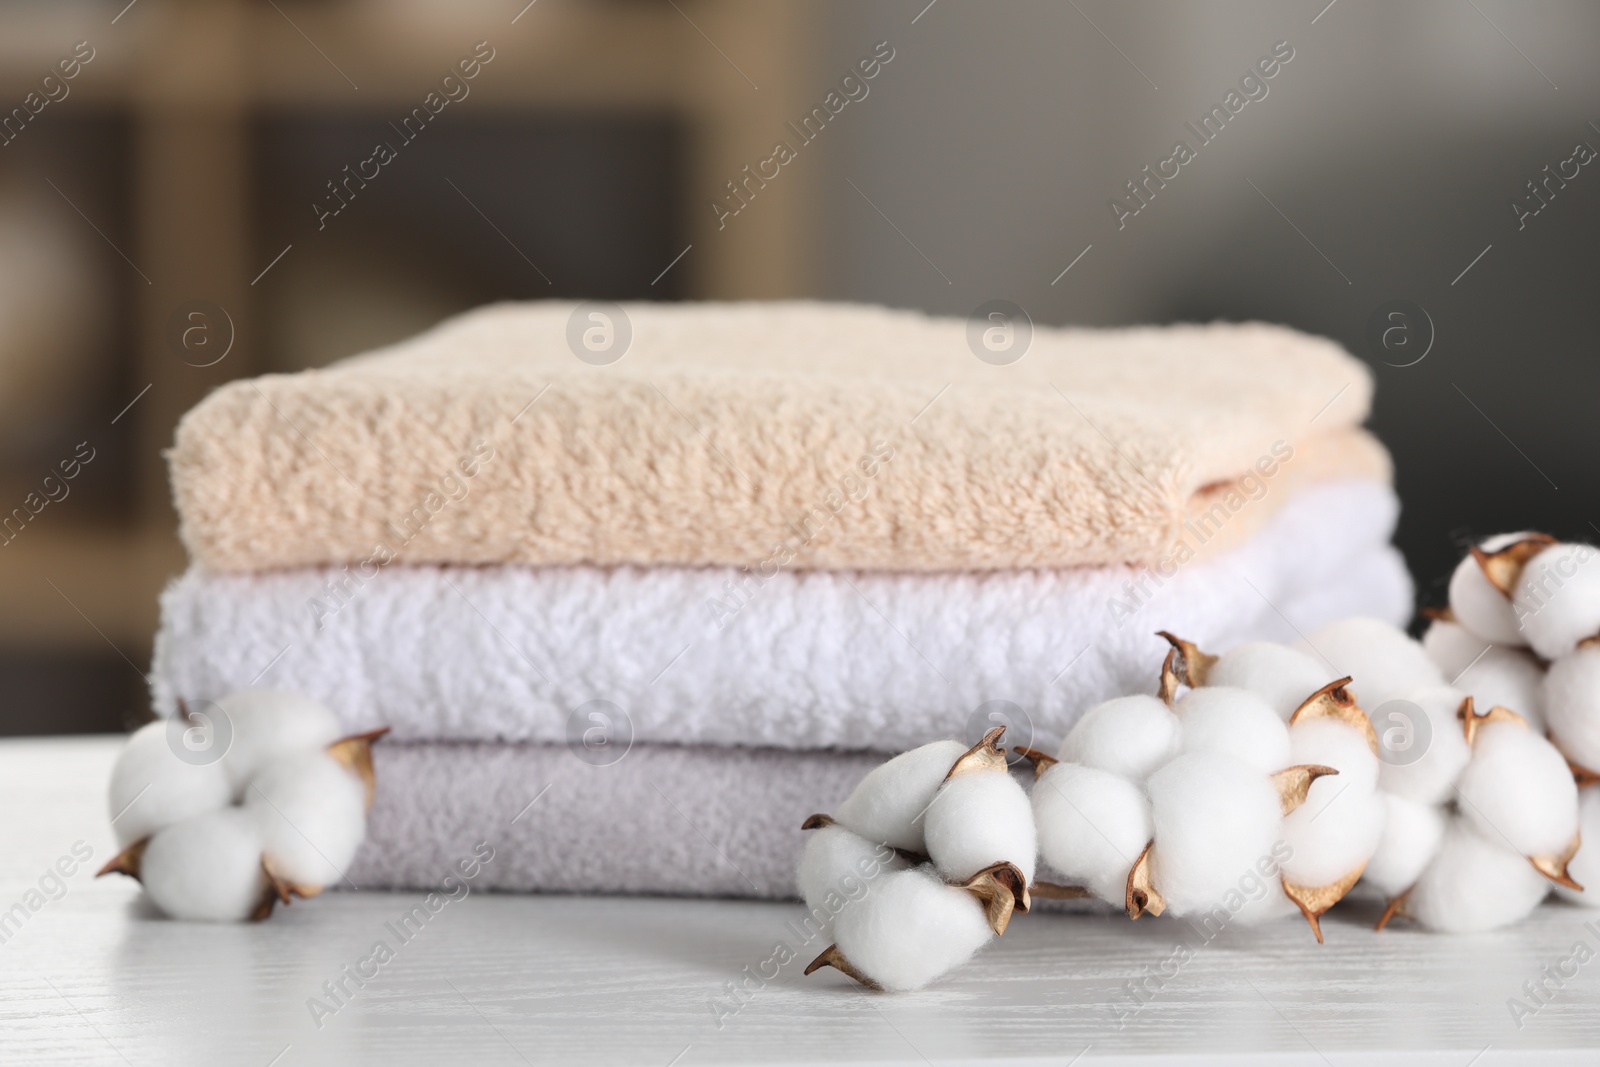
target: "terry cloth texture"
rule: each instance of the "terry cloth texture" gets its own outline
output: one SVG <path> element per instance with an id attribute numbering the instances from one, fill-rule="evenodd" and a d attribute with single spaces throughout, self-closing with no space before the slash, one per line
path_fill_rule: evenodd
<path id="1" fill-rule="evenodd" d="M 573 303 L 491 305 L 406 342 L 316 371 L 231 382 L 183 417 L 169 458 L 182 536 L 195 563 L 222 572 L 399 558 L 408 563 L 664 565 L 927 571 L 1154 563 L 1181 535 L 1185 521 L 1253 492 L 1260 470 L 1273 469 L 1267 498 L 1231 519 L 1206 551 L 1241 544 L 1303 485 L 1339 478 L 1389 479 L 1387 454 L 1357 427 L 1369 412 L 1370 372 L 1331 341 L 1260 323 L 1103 330 L 1036 328 L 1024 357 L 1004 367 L 974 357 L 966 321 L 861 306 L 796 303 L 708 305 L 627 304 L 632 342 L 618 363 L 597 367 L 579 360 L 567 344 Z"/>
<path id="2" fill-rule="evenodd" d="M 868 771 L 889 757 L 878 753 L 802 753 L 755 749 L 636 745 L 612 766 L 584 764 L 566 745 L 394 743 L 386 739 L 373 749 L 379 788 L 368 822 L 368 835 L 349 876 L 361 889 L 435 888 L 478 841 L 489 841 L 496 853 L 473 887 L 515 891 L 633 893 L 779 898 L 796 897 L 795 868 L 804 837 L 799 825 L 809 814 L 835 809 Z"/>
<path id="3" fill-rule="evenodd" d="M 165 590 L 151 676 L 156 710 L 171 715 L 179 695 L 193 702 L 256 686 L 288 689 L 327 703 L 351 732 L 389 725 L 397 738 L 561 742 L 586 728 L 587 702 L 622 722 L 643 742 L 897 751 L 945 734 L 965 735 L 968 718 L 986 701 L 1009 700 L 1031 715 L 1034 735 L 1013 742 L 1051 748 L 1085 708 L 1118 694 L 1153 689 L 1166 645 L 1153 631 L 1166 628 L 1217 652 L 1251 639 L 1292 640 L 1335 619 L 1363 613 L 1401 624 L 1412 614 L 1411 585 L 1399 555 L 1387 544 L 1399 510 L 1392 489 L 1378 483 L 1338 483 L 1298 493 L 1245 547 L 1206 560 L 1154 569 L 1119 567 L 974 573 L 782 572 L 735 595 L 741 573 L 727 568 L 386 567 L 363 582 L 342 571 L 303 569 L 251 575 L 216 575 L 194 568 Z"/>

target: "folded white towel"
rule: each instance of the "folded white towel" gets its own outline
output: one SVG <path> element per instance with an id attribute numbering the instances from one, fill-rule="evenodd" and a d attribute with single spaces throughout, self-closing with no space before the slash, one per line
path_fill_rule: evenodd
<path id="1" fill-rule="evenodd" d="M 157 712 L 171 714 L 177 697 L 205 699 L 250 686 L 286 688 L 329 703 L 352 731 L 390 724 L 399 738 L 560 742 L 588 728 L 597 709 L 636 740 L 663 743 L 900 750 L 944 734 L 964 735 L 971 714 L 987 701 L 1009 700 L 1031 716 L 1034 745 L 1052 746 L 1085 708 L 1114 695 L 1153 687 L 1166 645 L 1153 631 L 1167 628 L 1218 652 L 1250 639 L 1288 639 L 1357 612 L 1403 623 L 1411 613 L 1411 584 L 1399 555 L 1387 545 L 1399 509 L 1391 489 L 1375 482 L 1330 484 L 1298 494 L 1244 548 L 1167 571 L 1114 567 L 978 573 L 780 572 L 763 583 L 732 568 L 388 567 L 363 580 L 357 572 L 315 569 L 224 576 L 193 569 L 166 589 L 151 679 Z M 1008 741 L 1031 743 L 1022 727 Z"/>

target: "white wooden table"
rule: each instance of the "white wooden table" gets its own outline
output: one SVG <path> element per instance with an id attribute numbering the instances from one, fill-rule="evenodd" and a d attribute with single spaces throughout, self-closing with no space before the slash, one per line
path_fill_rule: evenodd
<path id="1" fill-rule="evenodd" d="M 1159 966 L 1174 944 L 1173 926 L 1088 915 L 1026 916 L 970 966 L 919 995 L 868 994 L 831 970 L 804 979 L 801 958 L 747 998 L 719 1029 L 711 1005 L 747 964 L 756 970 L 802 908 L 749 902 L 473 895 L 447 906 L 372 979 L 317 1025 L 306 1002 L 358 961 L 423 894 L 338 892 L 282 910 L 263 925 L 176 924 L 150 915 L 129 879 L 90 877 L 114 849 L 102 797 L 117 739 L 0 741 L 0 918 L 80 839 L 95 856 L 0 944 L 0 1062 L 161 1065 L 482 1064 L 921 1063 L 925 1062 L 1279 1064 L 1439 1064 L 1600 1063 L 1600 959 L 1590 961 L 1518 1030 L 1505 1003 L 1583 940 L 1600 951 L 1600 914 L 1552 904 L 1516 928 L 1490 935 L 1448 938 L 1399 927 L 1375 935 L 1370 908 L 1325 920 L 1328 944 L 1320 948 L 1296 922 L 1225 933 L 1187 962 L 1154 998 L 1123 1020 L 1124 983 Z"/>

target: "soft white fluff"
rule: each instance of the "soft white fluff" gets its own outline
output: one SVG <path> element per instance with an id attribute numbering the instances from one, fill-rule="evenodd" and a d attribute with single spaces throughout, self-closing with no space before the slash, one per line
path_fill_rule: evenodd
<path id="1" fill-rule="evenodd" d="M 1339 773 L 1335 776 L 1326 776 L 1313 783 L 1304 806 L 1318 811 L 1338 794 L 1370 794 L 1378 787 L 1379 761 L 1369 745 L 1364 731 L 1336 719 L 1321 718 L 1302 721 L 1289 729 L 1291 764 L 1319 764 L 1334 767 Z"/>
<path id="2" fill-rule="evenodd" d="M 232 741 L 221 761 L 237 799 L 242 798 L 247 785 L 271 760 L 286 754 L 321 748 L 340 738 L 342 731 L 338 720 L 328 708 L 314 700 L 296 694 L 260 689 L 245 689 L 222 697 L 215 702 L 231 723 Z"/>
<path id="3" fill-rule="evenodd" d="M 1250 642 L 1228 650 L 1212 667 L 1207 678 L 1208 686 L 1225 686 L 1247 689 L 1263 697 L 1285 721 L 1311 695 L 1338 677 L 1317 658 L 1302 651 L 1272 642 Z"/>
<path id="4" fill-rule="evenodd" d="M 1444 808 L 1438 805 L 1421 803 L 1393 794 L 1378 792 L 1377 797 L 1387 805 L 1384 829 L 1363 873 L 1363 880 L 1372 885 L 1386 897 L 1393 898 L 1415 884 L 1440 847 L 1447 822 Z"/>
<path id="5" fill-rule="evenodd" d="M 261 902 L 267 887 L 261 864 L 262 838 L 253 815 L 237 807 L 227 807 L 190 818 L 159 831 L 152 838 L 142 857 L 140 878 L 154 905 L 175 919 L 225 922 L 246 920 Z"/>
<path id="6" fill-rule="evenodd" d="M 1444 932 L 1457 933 L 1486 931 L 1510 924 L 1528 915 L 1545 896 L 1550 885 L 1525 858 L 1501 843 L 1490 842 L 1459 819 L 1448 824 L 1436 855 L 1421 875 L 1404 906 L 1405 913 L 1430 928 Z"/>
<path id="7" fill-rule="evenodd" d="M 119 847 L 124 847 L 178 821 L 228 804 L 232 792 L 227 778 L 219 763 L 193 765 L 180 760 L 168 745 L 168 722 L 158 721 L 147 724 L 134 732 L 118 755 L 112 771 L 108 796 L 108 811 Z"/>
<path id="8" fill-rule="evenodd" d="M 797 879 L 801 895 L 813 916 L 828 917 L 862 899 L 871 889 L 877 878 L 888 872 L 907 869 L 910 864 L 886 845 L 871 843 L 838 824 L 808 831 L 797 873 Z M 824 928 L 831 929 L 830 921 L 823 924 Z"/>
<path id="9" fill-rule="evenodd" d="M 243 806 L 255 816 L 262 832 L 263 853 L 274 875 L 297 886 L 327 886 L 342 879 L 365 835 L 365 785 L 355 774 L 321 750 L 281 755 L 262 767 L 246 788 Z"/>
<path id="10" fill-rule="evenodd" d="M 920 853 L 925 853 L 924 816 L 946 775 L 969 746 L 953 739 L 945 739 L 920 746 L 897 756 L 869 772 L 834 814 L 838 822 L 869 841 Z"/>
<path id="11" fill-rule="evenodd" d="M 1117 774 L 1072 763 L 1058 763 L 1047 770 L 1035 783 L 1031 795 L 1041 858 L 1073 884 L 1085 886 L 1101 899 L 1120 906 L 1125 902 L 1127 876 L 1133 864 L 1154 835 L 1148 799 L 1136 784 Z"/>
<path id="12" fill-rule="evenodd" d="M 1214 752 L 1234 757 L 1261 773 L 1271 774 L 1291 763 L 1289 734 L 1279 713 L 1263 698 L 1245 689 L 1220 686 L 1207 686 L 1188 692 L 1175 703 L 1174 710 L 1181 725 L 1180 749 L 1187 752 Z"/>
<path id="13" fill-rule="evenodd" d="M 1541 688 L 1544 672 L 1538 661 L 1525 649 L 1493 644 L 1483 641 L 1461 624 L 1444 620 L 1435 620 L 1423 636 L 1423 645 L 1450 685 L 1472 695 L 1478 708 L 1485 709 L 1499 705 L 1518 711 L 1536 731 L 1542 730 L 1544 721 Z"/>
<path id="14" fill-rule="evenodd" d="M 1465 694 L 1445 685 L 1404 691 L 1395 697 L 1394 706 L 1372 708 L 1374 726 L 1388 755 L 1380 764 L 1379 781 L 1381 789 L 1421 803 L 1440 803 L 1453 797 L 1453 785 L 1471 756 L 1457 714 Z M 1407 746 L 1422 746 L 1421 754 L 1413 759 Z"/>
<path id="15" fill-rule="evenodd" d="M 1053 751 L 1082 710 L 1112 697 L 1152 687 L 1164 644 L 1153 632 L 1166 627 L 1214 650 L 1257 639 L 1288 640 L 1355 611 L 1403 621 L 1411 613 L 1411 583 L 1389 542 L 1398 505 L 1388 486 L 1345 482 L 1298 492 L 1250 543 L 1233 553 L 1184 565 L 1119 626 L 1107 608 L 1139 574 L 1127 566 L 925 574 L 782 570 L 763 583 L 751 572 L 715 567 L 388 567 L 359 585 L 337 568 L 222 576 L 193 569 L 165 591 L 151 677 L 155 708 L 170 716 L 176 695 L 199 701 L 257 684 L 293 689 L 337 709 L 345 734 L 393 725 L 396 739 L 564 742 L 570 710 L 600 695 L 627 708 L 637 742 L 899 751 L 961 728 L 974 708 L 1000 694 L 1030 710 L 1037 748 Z M 330 581 L 355 587 L 349 601 L 319 623 L 307 603 L 335 604 L 324 587 Z"/>
<path id="16" fill-rule="evenodd" d="M 920 988 L 970 959 L 976 951 L 993 938 L 983 905 L 969 891 L 944 884 L 930 866 L 885 874 L 878 885 L 858 906 L 844 909 L 835 921 L 835 943 L 843 955 L 859 970 L 890 991 L 907 991 Z"/>
<path id="17" fill-rule="evenodd" d="M 1282 836 L 1294 854 L 1282 864 L 1284 876 L 1296 884 L 1307 886 L 1331 885 L 1369 862 L 1382 837 L 1388 812 L 1383 796 L 1372 791 L 1362 793 L 1352 789 L 1337 795 L 1322 807 L 1314 808 L 1308 803 L 1284 818 Z M 1331 781 L 1323 778 L 1316 785 Z"/>
<path id="18" fill-rule="evenodd" d="M 1460 809 L 1464 817 L 1487 839 L 1502 843 L 1525 856 L 1559 854 L 1568 846 L 1577 827 L 1577 790 L 1564 758 L 1546 739 L 1517 724 L 1502 722 L 1479 726 L 1471 757 L 1459 780 Z"/>
<path id="19" fill-rule="evenodd" d="M 964 882 L 979 871 L 1002 861 L 1018 866 L 1026 882 L 1032 883 L 1036 864 L 1037 838 L 1031 802 L 1022 786 L 1005 770 L 965 773 L 949 780 L 939 791 L 924 817 L 926 851 L 941 875 L 950 882 Z"/>
<path id="20" fill-rule="evenodd" d="M 1469 554 L 1459 562 L 1450 580 L 1448 594 L 1450 605 L 1458 621 L 1487 642 L 1515 647 L 1528 644 L 1509 598 L 1488 581 L 1476 559 Z M 1527 531 L 1496 535 L 1482 542 L 1479 547 L 1487 552 L 1494 552 L 1528 536 Z"/>
<path id="21" fill-rule="evenodd" d="M 1111 699 L 1089 710 L 1069 732 L 1059 751 L 1061 761 L 1082 764 L 1117 773 L 1136 780 L 1144 777 L 1170 759 L 1178 751 L 1181 729 L 1178 718 L 1156 697 L 1138 694 Z"/>
<path id="22" fill-rule="evenodd" d="M 1375 618 L 1359 617 L 1336 622 L 1317 631 L 1299 645 L 1303 651 L 1326 659 L 1338 676 L 1351 676 L 1351 688 L 1364 708 L 1374 707 L 1407 689 L 1445 684 L 1442 675 L 1420 644 L 1391 623 Z"/>
<path id="23" fill-rule="evenodd" d="M 1600 647 L 1588 646 L 1579 649 L 1551 664 L 1543 681 L 1543 706 L 1550 735 L 1566 756 L 1580 766 L 1592 770 L 1600 770 Z"/>
<path id="24" fill-rule="evenodd" d="M 1175 916 L 1210 911 L 1222 905 L 1227 894 L 1238 891 L 1241 879 L 1252 877 L 1260 860 L 1270 858 L 1282 824 L 1277 794 L 1268 778 L 1235 759 L 1210 753 L 1188 753 L 1178 757 L 1151 775 L 1145 786 L 1150 799 L 1155 842 L 1151 871 L 1153 882 Z"/>
<path id="25" fill-rule="evenodd" d="M 1557 885 L 1552 888 L 1564 900 L 1591 907 L 1600 907 L 1600 786 L 1592 786 L 1580 791 L 1580 827 L 1584 843 L 1568 865 L 1568 874 L 1585 889 L 1580 891 Z"/>
<path id="26" fill-rule="evenodd" d="M 1600 550 L 1583 544 L 1558 544 L 1545 549 L 1528 561 L 1513 591 L 1514 606 L 1528 644 L 1546 660 L 1555 660 L 1570 653 L 1580 641 L 1600 634 Z"/>

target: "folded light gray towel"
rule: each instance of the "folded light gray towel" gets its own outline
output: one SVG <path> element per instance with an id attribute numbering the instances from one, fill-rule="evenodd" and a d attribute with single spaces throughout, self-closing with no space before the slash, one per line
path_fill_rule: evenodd
<path id="1" fill-rule="evenodd" d="M 886 754 L 637 745 L 608 766 L 590 765 L 579 756 L 609 760 L 619 753 L 534 744 L 384 742 L 373 749 L 379 786 L 366 841 L 349 876 L 361 889 L 436 889 L 480 840 L 490 843 L 496 854 L 473 885 L 496 890 L 782 898 L 796 898 L 795 868 L 804 839 L 800 824 L 810 814 L 835 808 Z"/>

